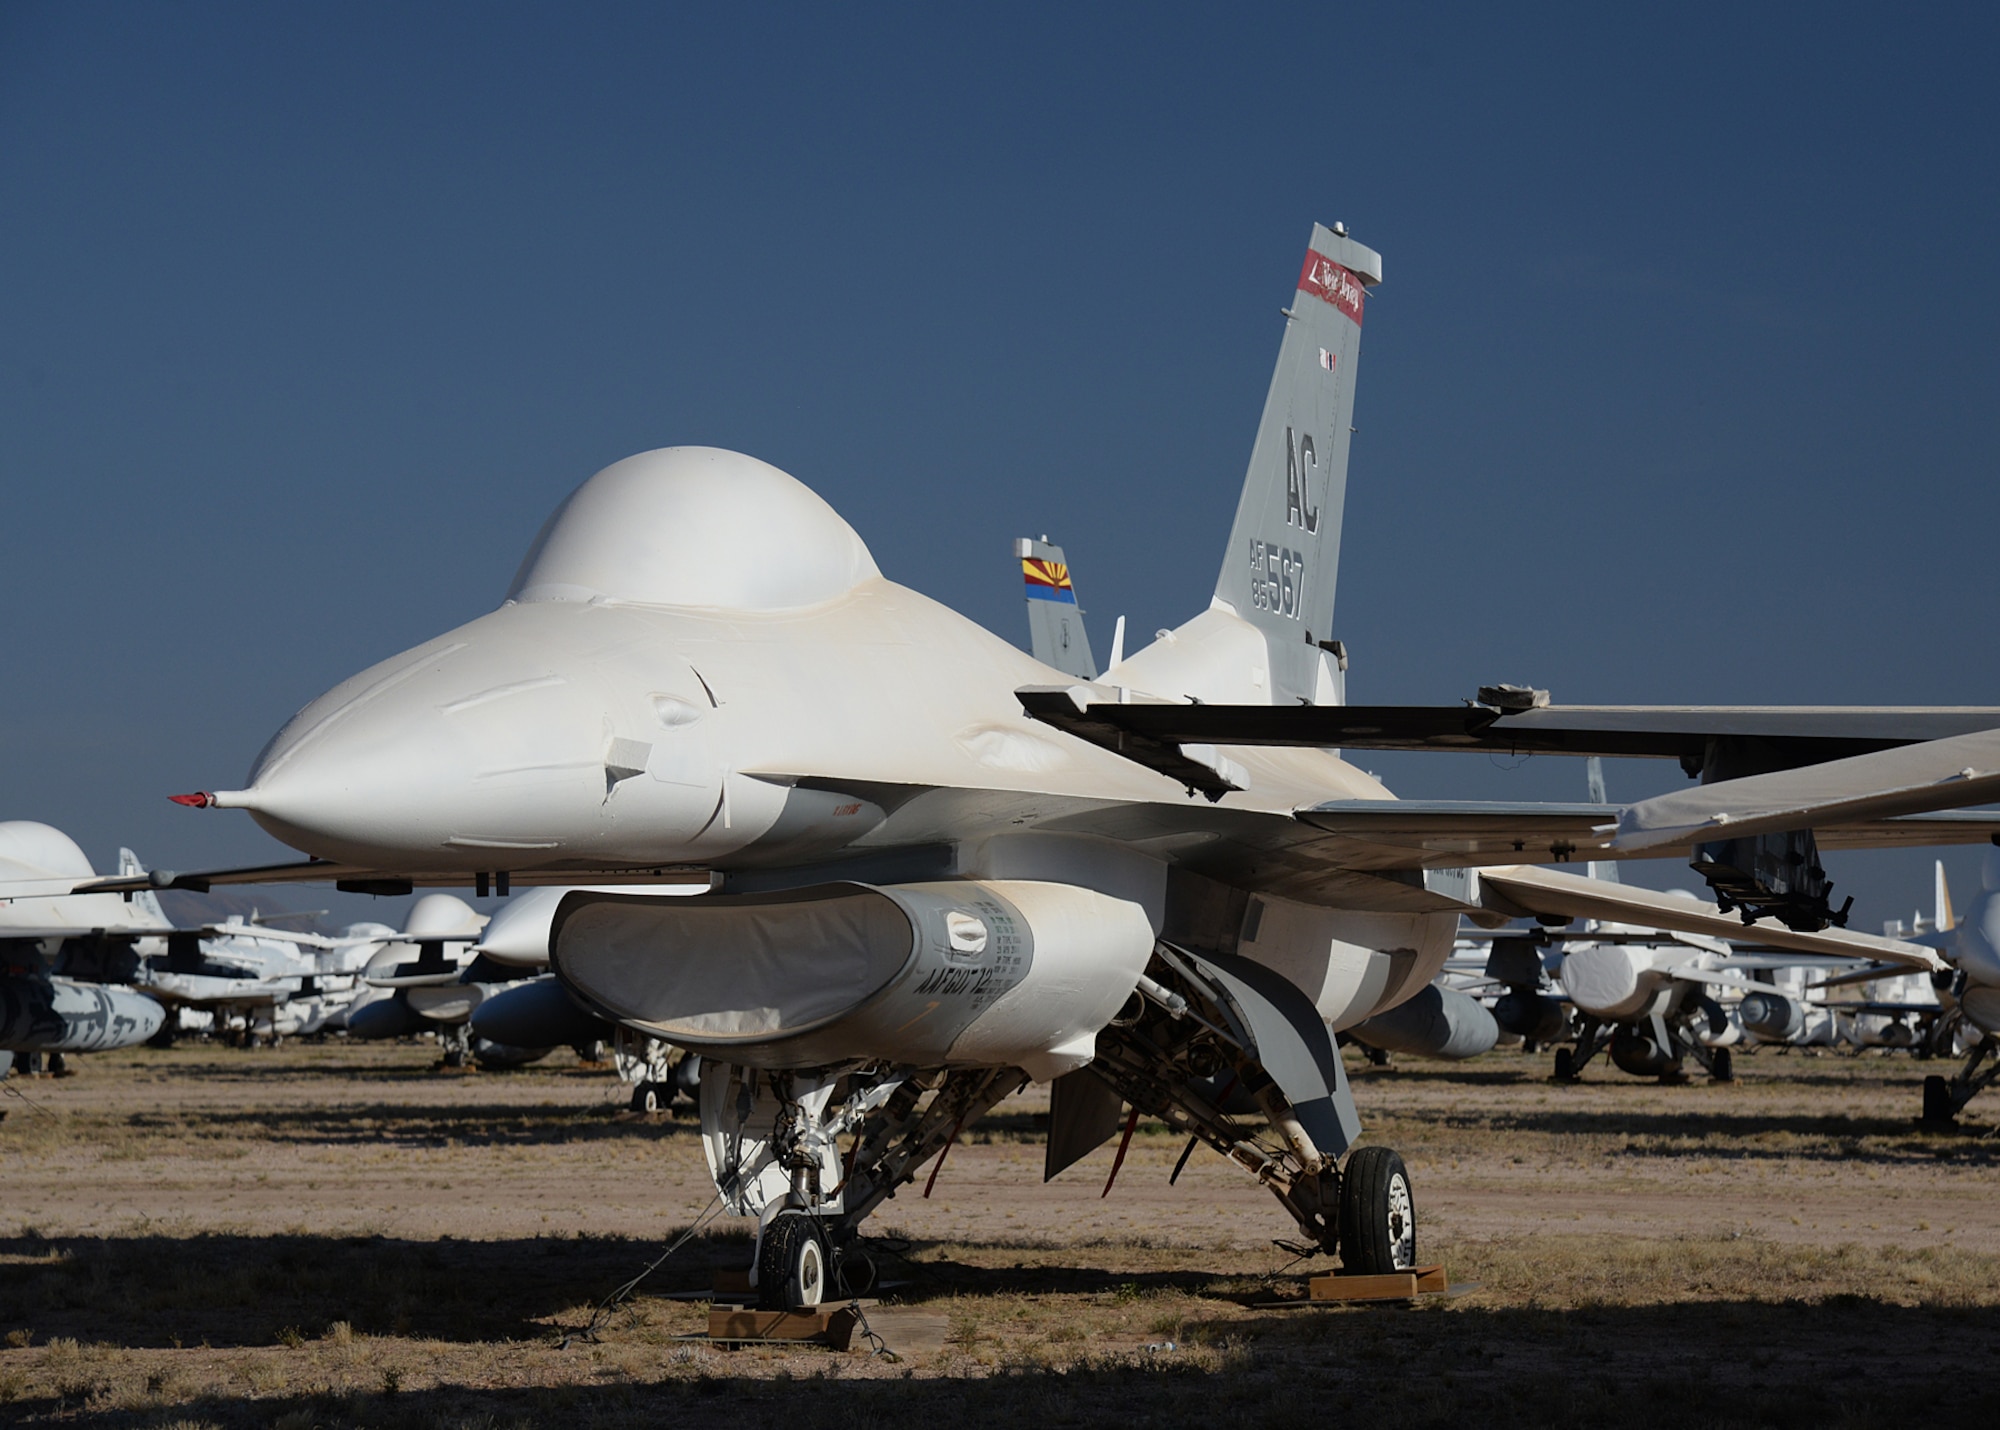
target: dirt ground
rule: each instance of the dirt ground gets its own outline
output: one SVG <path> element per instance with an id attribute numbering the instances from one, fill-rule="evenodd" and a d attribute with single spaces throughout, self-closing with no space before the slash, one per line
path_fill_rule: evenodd
<path id="1" fill-rule="evenodd" d="M 1497 1054 L 1465 1067 L 1350 1065 L 1370 1138 L 1404 1153 L 1418 1196 L 1421 1253 L 1479 1289 L 1401 1309 L 1266 1310 L 1309 1270 L 1273 1243 L 1291 1230 L 1267 1193 L 1204 1149 L 1167 1185 L 1182 1144 L 1144 1123 L 1108 1197 L 1109 1147 L 1045 1185 L 1036 1096 L 1007 1104 L 953 1147 L 928 1201 L 909 1187 L 871 1223 L 887 1281 L 870 1321 L 893 1352 L 715 1348 L 680 1338 L 703 1328 L 713 1271 L 747 1261 L 745 1231 L 722 1220 L 675 1255 L 587 1339 L 593 1306 L 695 1219 L 712 1195 L 693 1121 L 629 1115 L 617 1081 L 567 1057 L 516 1073 L 438 1074 L 429 1046 L 330 1043 L 247 1052 L 196 1044 L 80 1059 L 78 1077 L 0 1084 L 0 1423 L 157 1426 L 652 1425 L 677 1414 L 872 1426 L 929 1423 L 941 1414 L 1068 1424 L 1292 1424 L 1358 1414 L 1409 1424 L 1990 1424 L 2000 1407 L 2000 1102 L 1975 1101 L 1958 1133 L 1922 1133 L 1912 1124 L 1924 1065 L 1899 1057 L 1738 1056 L 1736 1083 L 1664 1088 L 1593 1067 L 1582 1086 L 1551 1086 L 1543 1059 Z"/>

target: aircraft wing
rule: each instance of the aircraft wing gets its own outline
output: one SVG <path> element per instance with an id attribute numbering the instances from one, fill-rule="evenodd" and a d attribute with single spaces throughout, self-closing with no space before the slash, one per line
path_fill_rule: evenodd
<path id="1" fill-rule="evenodd" d="M 1795 931 L 1768 917 L 1746 925 L 1737 916 L 1686 898 L 1546 869 L 1520 866 L 1477 871 L 1478 903 L 1485 908 L 1522 917 L 1586 918 L 1730 939 L 1754 937 L 1759 944 L 1794 952 L 1868 958 L 1910 969 L 1933 971 L 1946 966 L 1931 950 L 1897 940 L 1833 928 L 1815 932 Z"/>
<path id="2" fill-rule="evenodd" d="M 1030 716 L 1180 778 L 1176 748 L 1183 745 L 1304 747 L 1558 754 L 1581 756 L 1674 758 L 1700 765 L 1711 739 L 1738 738 L 1762 741 L 1798 763 L 1816 763 L 2000 728 L 2000 707 L 1647 706 L 1542 705 L 1511 709 L 1474 701 L 1455 706 L 1243 706 L 1107 700 L 1109 687 L 1071 686 L 1025 688 L 1016 694 Z"/>
<path id="3" fill-rule="evenodd" d="M 1912 971 L 1906 966 L 1878 962 L 1862 968 L 1835 976 L 1807 986 L 1805 991 L 1812 992 L 1879 981 L 1884 978 L 1902 976 Z"/>
<path id="4" fill-rule="evenodd" d="M 1983 803 L 2000 796 L 2000 729 L 1989 729 L 1778 772 L 1703 785 L 1630 805 L 1620 814 L 1616 848 L 1646 849 L 1698 839 L 1734 838 L 1787 829 L 1814 828 Z"/>
<path id="5" fill-rule="evenodd" d="M 1896 1015 L 1905 1014 L 1938 1014 L 1943 1010 L 1939 1003 L 1881 1002 L 1850 1003 L 1834 1001 L 1813 1003 L 1808 1006 L 1836 1013 Z"/>
<path id="6" fill-rule="evenodd" d="M 10 940 L 34 941 L 58 939 L 76 939 L 97 936 L 120 939 L 126 938 L 137 939 L 163 937 L 188 931 L 169 925 L 118 924 L 112 925 L 72 924 L 64 925 L 30 926 L 9 924 L 0 929 L 0 937 Z"/>
<path id="7" fill-rule="evenodd" d="M 1296 812 L 1300 821 L 1341 838 L 1386 849 L 1407 851 L 1418 867 L 1571 858 L 1611 860 L 1636 854 L 1656 856 L 1691 850 L 1719 834 L 1714 826 L 1687 827 L 1638 847 L 1619 843 L 1620 820 L 1630 807 L 1610 804 L 1413 800 L 1346 800 L 1312 806 Z M 2000 832 L 2000 813 L 1952 810 L 1918 815 L 1858 819 L 1814 826 L 1822 849 L 1873 848 L 1987 842 Z"/>
<path id="8" fill-rule="evenodd" d="M 468 872 L 439 870 L 408 875 L 318 859 L 288 863 L 218 869 L 184 873 L 158 869 L 149 874 L 102 877 L 73 883 L 67 893 L 118 893 L 177 888 L 205 894 L 214 886 L 286 883 L 333 883 L 340 891 L 389 895 L 406 894 L 414 887 L 464 887 L 474 881 Z M 524 870 L 510 874 L 512 884 L 523 886 L 587 883 L 714 884 L 716 876 L 706 869 L 624 867 L 607 869 L 577 868 Z M 247 926 L 225 930 L 245 937 L 273 937 L 266 927 Z"/>

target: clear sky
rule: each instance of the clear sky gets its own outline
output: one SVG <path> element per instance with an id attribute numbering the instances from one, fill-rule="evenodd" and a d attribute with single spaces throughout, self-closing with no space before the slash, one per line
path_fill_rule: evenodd
<path id="1" fill-rule="evenodd" d="M 1025 642 L 1011 537 L 1046 532 L 1067 547 L 1101 652 L 1117 613 L 1142 634 L 1191 616 L 1208 598 L 1309 225 L 1340 219 L 1386 259 L 1363 347 L 1338 618 L 1355 701 L 1450 702 L 1495 679 L 1548 686 L 1561 701 L 2000 703 L 1990 661 L 1996 607 L 2000 9 L 1989 6 L 682 6 L 561 3 L 0 4 L 0 590 L 4 590 L 0 812 L 67 828 L 103 867 L 123 842 L 169 868 L 283 856 L 244 816 L 178 810 L 166 793 L 238 783 L 266 738 L 300 705 L 351 672 L 494 606 L 546 512 L 589 473 L 635 450 L 692 442 L 737 447 L 792 470 L 856 524 L 885 572 Z M 1407 795 L 1580 798 L 1576 764 L 1444 755 L 1362 759 Z M 1830 856 L 1866 926 L 1928 900 L 1928 856 Z M 1678 787 L 1671 764 L 1615 765 L 1613 798 Z M 1977 851 L 1948 856 L 1963 899 L 1976 885 Z M 1648 882 L 1692 883 L 1679 865 L 1650 865 Z"/>

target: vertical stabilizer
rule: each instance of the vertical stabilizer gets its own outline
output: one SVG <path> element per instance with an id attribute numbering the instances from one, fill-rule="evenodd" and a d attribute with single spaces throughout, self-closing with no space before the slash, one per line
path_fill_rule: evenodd
<path id="1" fill-rule="evenodd" d="M 1344 226 L 1314 226 L 1253 448 L 1215 598 L 1261 633 L 1269 649 L 1270 703 L 1333 703 L 1339 685 L 1333 659 L 1322 645 L 1331 635 L 1359 346 L 1366 292 L 1381 281 L 1381 256 L 1346 237 Z"/>
<path id="2" fill-rule="evenodd" d="M 1942 860 L 1936 860 L 1934 872 L 1934 914 L 1933 925 L 1936 932 L 1949 932 L 1955 928 L 1956 920 L 1950 897 L 1944 864 Z"/>
<path id="3" fill-rule="evenodd" d="M 1025 586 L 1033 658 L 1072 676 L 1093 680 L 1099 673 L 1090 649 L 1063 549 L 1048 542 L 1046 536 L 1040 539 L 1021 538 L 1014 543 Z"/>
<path id="4" fill-rule="evenodd" d="M 138 913 L 161 924 L 168 922 L 156 894 L 151 890 L 140 890 L 128 896 L 128 901 Z M 119 864 L 118 873 L 122 878 L 148 873 L 146 867 L 129 848 L 120 848 L 119 853 Z"/>
<path id="5" fill-rule="evenodd" d="M 1591 756 L 1586 761 L 1587 797 L 1592 804 L 1607 805 L 1608 801 L 1601 757 Z M 1612 883 L 1621 883 L 1619 868 L 1616 861 L 1589 861 L 1586 870 L 1588 877 Z"/>

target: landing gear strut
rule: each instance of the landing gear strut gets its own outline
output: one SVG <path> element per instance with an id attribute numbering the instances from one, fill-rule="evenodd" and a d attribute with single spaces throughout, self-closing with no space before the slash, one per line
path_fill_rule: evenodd
<path id="1" fill-rule="evenodd" d="M 1552 1081 L 1567 1083 L 1578 1082 L 1584 1068 L 1611 1041 L 1611 1029 L 1588 1015 L 1579 1015 L 1574 1047 L 1558 1047 L 1554 1055 Z"/>
<path id="2" fill-rule="evenodd" d="M 649 1113 L 670 1110 L 678 1097 L 692 1102 L 697 1100 L 702 1059 L 696 1054 L 684 1053 L 663 1041 L 620 1027 L 616 1032 L 612 1047 L 612 1058 L 620 1079 L 634 1088 L 629 1103 L 631 1111 Z"/>
<path id="3" fill-rule="evenodd" d="M 874 1283 L 875 1264 L 854 1244 L 860 1223 L 945 1149 L 959 1132 L 1028 1081 L 1019 1069 L 974 1069 L 921 1073 L 909 1068 L 874 1066 L 843 1072 L 775 1073 L 704 1060 L 699 1085 L 704 1151 L 725 1205 L 733 1214 L 758 1216 L 762 1222 L 753 1273 L 759 1304 L 771 1309 L 805 1310 L 836 1291 L 858 1296 Z M 844 1155 L 838 1139 L 852 1137 Z"/>
<path id="4" fill-rule="evenodd" d="M 2000 1076 L 2000 1041 L 1988 1034 L 1974 1046 L 1961 1070 L 1949 1080 L 1939 1075 L 1930 1075 L 1924 1080 L 1921 1122 L 1925 1125 L 1947 1127 L 1955 1124 L 1957 1115 L 1978 1093 Z M 1994 1060 L 1982 1069 L 1988 1059 Z"/>
<path id="5" fill-rule="evenodd" d="M 1212 955 L 1204 960 L 1164 944 L 1148 970 L 1145 998 L 1098 1035 L 1098 1058 L 1088 1069 L 1132 1107 L 1209 1146 L 1257 1177 L 1277 1198 L 1313 1246 L 1325 1254 L 1340 1253 L 1349 1270 L 1386 1263 L 1389 1219 L 1387 1165 L 1397 1173 L 1404 1228 L 1393 1240 L 1414 1256 L 1414 1219 L 1409 1214 L 1408 1174 L 1397 1155 L 1381 1147 L 1352 1153 L 1345 1180 L 1335 1164 L 1360 1126 L 1330 1041 L 1327 1094 L 1317 1107 L 1301 1108 L 1288 1099 L 1266 1068 L 1256 1040 L 1278 1032 L 1269 1021 L 1254 1031 L 1238 984 L 1225 982 Z M 1292 1026 L 1323 1026 L 1308 1002 L 1296 1010 Z M 1245 1093 L 1263 1120 L 1261 1127 L 1236 1115 Z M 1282 998 L 1284 990 L 1268 986 L 1258 992 Z"/>

